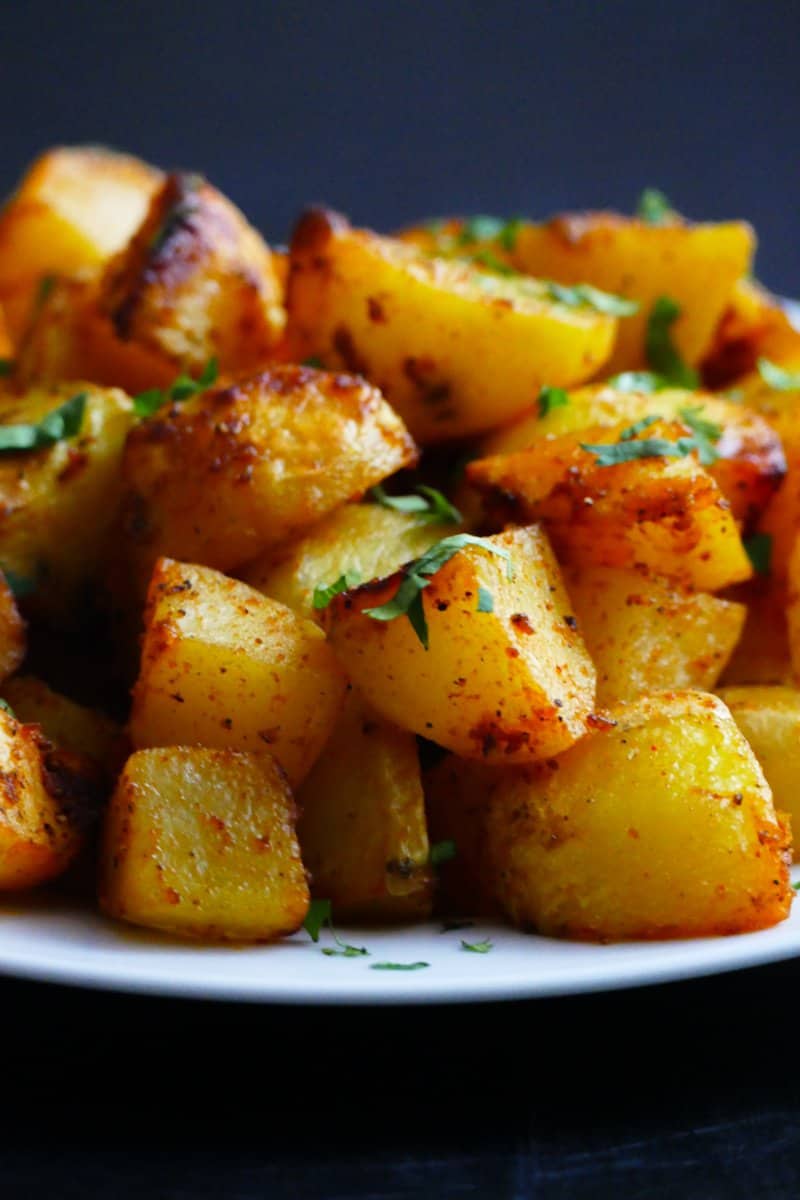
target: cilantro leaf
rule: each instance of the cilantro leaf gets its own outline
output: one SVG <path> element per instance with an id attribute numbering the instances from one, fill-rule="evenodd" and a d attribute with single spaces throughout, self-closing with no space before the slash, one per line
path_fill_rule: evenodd
<path id="1" fill-rule="evenodd" d="M 588 307 L 605 314 L 621 317 L 635 315 L 639 310 L 639 302 L 605 292 L 589 284 L 584 283 L 571 286 L 562 285 L 551 281 L 546 284 L 547 291 L 552 299 L 569 307 L 579 308 Z"/>
<path id="2" fill-rule="evenodd" d="M 32 579 L 18 574 L 9 568 L 4 567 L 0 567 L 7 583 L 16 600 L 32 594 L 36 591 L 37 587 L 36 581 Z"/>
<path id="3" fill-rule="evenodd" d="M 303 926 L 314 943 L 318 942 L 322 928 L 326 925 L 330 926 L 332 911 L 331 900 L 311 900 Z"/>
<path id="4" fill-rule="evenodd" d="M 637 206 L 636 214 L 644 223 L 652 225 L 661 225 L 673 212 L 670 202 L 664 193 L 657 189 L 651 188 L 645 188 L 640 195 Z"/>
<path id="5" fill-rule="evenodd" d="M 412 971 L 430 967 L 430 963 L 421 961 L 409 963 L 387 962 L 374 963 L 370 965 L 371 969 L 376 970 L 401 971 Z"/>
<path id="6" fill-rule="evenodd" d="M 622 430 L 619 436 L 619 441 L 626 442 L 631 440 L 646 429 L 663 418 L 658 415 L 650 415 L 643 418 Z"/>
<path id="7" fill-rule="evenodd" d="M 790 371 L 762 356 L 757 363 L 757 369 L 762 379 L 773 390 L 783 391 L 800 390 L 800 371 Z"/>
<path id="8" fill-rule="evenodd" d="M 612 387 L 619 391 L 628 393 L 632 392 L 651 393 L 667 388 L 671 385 L 660 376 L 650 371 L 627 371 L 612 377 L 605 381 L 607 385 Z"/>
<path id="9" fill-rule="evenodd" d="M 134 412 L 139 418 L 147 418 L 167 404 L 182 402 L 209 389 L 218 379 L 218 362 L 214 356 L 207 363 L 199 377 L 195 379 L 184 374 L 178 376 L 168 389 L 153 388 L 140 393 L 133 398 Z"/>
<path id="10" fill-rule="evenodd" d="M 492 593 L 482 586 L 479 585 L 478 592 L 478 602 L 476 611 L 480 613 L 494 613 L 494 602 Z"/>
<path id="11" fill-rule="evenodd" d="M 539 394 L 538 399 L 539 417 L 544 418 L 555 408 L 566 406 L 569 404 L 569 395 L 565 389 L 556 387 L 543 387 Z"/>
<path id="12" fill-rule="evenodd" d="M 433 844 L 430 848 L 429 862 L 434 866 L 438 866 L 455 858 L 457 854 L 457 849 L 455 841 L 448 839 Z"/>
<path id="13" fill-rule="evenodd" d="M 326 947 L 321 950 L 323 954 L 330 957 L 341 957 L 348 958 L 365 956 L 369 956 L 369 951 L 364 947 L 358 947 L 345 943 L 340 943 L 341 948 L 334 948 Z"/>
<path id="14" fill-rule="evenodd" d="M 0 698 L 0 709 L 5 712 L 11 717 L 16 719 L 16 715 L 13 709 L 5 699 Z"/>
<path id="15" fill-rule="evenodd" d="M 481 941 L 471 943 L 461 938 L 461 946 L 464 951 L 481 954 L 485 954 L 489 952 L 494 948 L 491 939 L 487 938 Z"/>
<path id="16" fill-rule="evenodd" d="M 369 497 L 381 506 L 404 513 L 413 513 L 421 523 L 459 523 L 462 519 L 460 511 L 452 505 L 440 491 L 426 485 L 418 485 L 416 495 L 395 496 L 387 495 L 381 485 L 370 488 Z"/>
<path id="17" fill-rule="evenodd" d="M 693 452 L 697 452 L 701 462 L 707 449 L 697 437 L 680 437 L 674 442 L 661 438 L 653 438 L 638 440 L 627 440 L 608 444 L 580 444 L 582 449 L 596 456 L 596 466 L 607 467 L 640 459 L 663 457 L 683 457 Z M 711 453 L 716 454 L 712 446 Z"/>
<path id="18" fill-rule="evenodd" d="M 15 452 L 23 450 L 46 448 L 64 439 L 76 436 L 80 431 L 82 425 L 88 393 L 82 392 L 72 397 L 58 408 L 49 413 L 35 424 L 0 425 L 0 452 Z"/>
<path id="19" fill-rule="evenodd" d="M 401 569 L 402 579 L 393 598 L 380 606 L 362 610 L 363 614 L 375 620 L 390 621 L 406 614 L 422 646 L 427 650 L 429 645 L 427 624 L 422 599 L 422 590 L 428 586 L 432 577 L 461 550 L 467 546 L 475 545 L 506 560 L 508 577 L 513 579 L 513 565 L 508 551 L 491 543 L 487 539 L 467 534 L 458 534 L 444 539 L 430 547 L 423 555 L 407 564 Z"/>
<path id="20" fill-rule="evenodd" d="M 744 548 L 756 573 L 760 575 L 768 575 L 770 571 L 773 542 L 771 535 L 762 532 L 758 532 L 743 540 Z"/>
<path id="21" fill-rule="evenodd" d="M 649 365 L 668 385 L 693 390 L 699 385 L 699 375 L 694 369 L 684 362 L 674 344 L 671 335 L 671 328 L 681 312 L 679 305 L 669 296 L 660 296 L 655 302 L 648 318 L 645 341 L 646 356 Z"/>
<path id="22" fill-rule="evenodd" d="M 683 423 L 693 430 L 697 447 L 699 460 L 703 466 L 713 465 L 720 458 L 714 444 L 721 438 L 723 428 L 718 424 L 702 417 L 703 405 L 680 408 L 679 416 Z"/>
<path id="23" fill-rule="evenodd" d="M 326 608 L 333 598 L 343 592 L 359 585 L 361 581 L 360 573 L 356 571 L 348 571 L 343 574 L 331 585 L 317 585 L 314 590 L 312 602 L 314 610 L 320 610 Z"/>
<path id="24" fill-rule="evenodd" d="M 13 373 L 14 367 L 14 361 L 9 358 L 0 358 L 0 377 L 8 377 Z"/>

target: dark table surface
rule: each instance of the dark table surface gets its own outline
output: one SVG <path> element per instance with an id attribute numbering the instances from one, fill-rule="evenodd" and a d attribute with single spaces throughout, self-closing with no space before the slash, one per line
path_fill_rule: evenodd
<path id="1" fill-rule="evenodd" d="M 629 992 L 497 1005 L 393 1009 L 312 1009 L 163 1000 L 0 981 L 0 1002 L 5 1032 L 0 1110 L 0 1196 L 12 1198 L 150 1197 L 154 1200 L 247 1200 L 298 1197 L 308 1200 L 403 1200 L 407 1197 L 468 1197 L 594 1200 L 599 1197 L 696 1200 L 787 1200 L 800 1192 L 800 1076 L 796 1063 L 795 997 L 800 983 L 800 962 Z"/>

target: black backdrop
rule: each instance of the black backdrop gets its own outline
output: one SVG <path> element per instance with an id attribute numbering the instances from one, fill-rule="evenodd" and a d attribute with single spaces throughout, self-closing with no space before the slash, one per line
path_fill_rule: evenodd
<path id="1" fill-rule="evenodd" d="M 0 189 L 8 189 L 36 149 L 56 140 L 97 140 L 128 148 L 160 163 L 202 169 L 274 238 L 284 237 L 299 206 L 322 199 L 379 228 L 447 210 L 539 214 L 570 206 L 631 206 L 642 185 L 660 185 L 687 214 L 699 217 L 748 216 L 762 234 L 758 270 L 768 284 L 785 292 L 800 291 L 797 128 L 800 123 L 800 4 L 795 0 L 672 0 L 662 5 L 634 0 L 456 0 L 261 0 L 5 0 L 0 7 L 0 112 L 4 128 Z"/>

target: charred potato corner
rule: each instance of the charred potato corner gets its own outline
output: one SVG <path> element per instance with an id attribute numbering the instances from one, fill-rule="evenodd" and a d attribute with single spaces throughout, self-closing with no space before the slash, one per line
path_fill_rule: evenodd
<path id="1" fill-rule="evenodd" d="M 0 891 L 46 886 L 56 905 L 60 877 L 114 919 L 193 940 L 269 942 L 334 921 L 408 923 L 475 913 L 549 936 L 599 941 L 729 935 L 770 927 L 791 909 L 792 820 L 800 809 L 800 340 L 777 301 L 751 280 L 755 236 L 747 223 L 693 224 L 648 190 L 634 215 L 585 212 L 536 221 L 454 216 L 379 235 L 323 208 L 302 213 L 284 251 L 273 250 L 230 200 L 199 175 L 164 171 L 103 148 L 57 147 L 35 161 L 0 216 Z M 331 954 L 368 955 L 341 941 Z"/>

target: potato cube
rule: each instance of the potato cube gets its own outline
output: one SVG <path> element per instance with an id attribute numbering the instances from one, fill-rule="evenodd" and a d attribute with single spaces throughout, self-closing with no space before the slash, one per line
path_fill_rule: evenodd
<path id="1" fill-rule="evenodd" d="M 254 752 L 267 749 L 279 760 L 294 787 L 308 773 L 334 727 L 347 686 L 344 675 L 319 628 L 245 585 L 207 568 L 161 559 L 154 572 L 148 598 L 140 674 L 134 691 L 130 730 L 135 747 L 198 745 Z"/>
<path id="2" fill-rule="evenodd" d="M 467 757 L 494 762 L 523 761 L 559 753 L 583 734 L 594 700 L 595 672 L 575 625 L 555 558 L 543 533 L 535 528 L 514 530 L 461 549 L 433 574 L 420 596 L 429 637 L 426 649 L 407 615 L 381 621 L 365 613 L 393 600 L 414 569 L 414 563 L 390 578 L 338 595 L 324 611 L 324 622 L 333 646 L 355 684 L 378 712 L 404 729 L 409 729 Z"/>
<path id="3" fill-rule="evenodd" d="M 790 838 L 756 758 L 722 702 L 702 692 L 666 692 L 612 709 L 606 727 L 585 738 L 557 759 L 510 773 L 493 794 L 486 824 L 490 869 L 500 902 L 513 922 L 552 935 L 601 940 L 647 939 L 740 933 L 768 927 L 787 917 L 793 894 L 789 882 Z"/>
<path id="4" fill-rule="evenodd" d="M 314 209 L 302 218 L 292 238 L 288 296 L 288 352 L 300 360 L 316 354 L 329 366 L 340 366 L 364 375 L 381 389 L 419 442 L 428 443 L 483 432 L 505 423 L 530 407 L 542 384 L 570 385 L 595 375 L 609 354 L 617 321 L 589 307 L 569 307 L 553 299 L 546 285 L 532 280 L 503 276 L 460 262 L 425 256 L 412 246 L 365 231 L 351 229 L 341 216 Z"/>
<path id="5" fill-rule="evenodd" d="M 301 817 L 297 828 L 304 863 L 310 874 L 313 896 L 331 900 L 336 919 L 373 920 L 422 920 L 430 913 L 433 881 L 417 747 L 414 735 L 387 722 L 370 709 L 352 690 L 328 743 L 297 794 Z"/>
<path id="6" fill-rule="evenodd" d="M 115 776 L 127 758 L 128 746 L 127 739 L 121 728 L 101 711 L 83 706 L 53 690 L 41 680 L 31 675 L 20 675 L 5 681 L 2 688 L 3 696 L 19 721 L 40 726 L 45 737 L 58 747 L 93 760 L 101 766 L 108 776 Z"/>
<path id="7" fill-rule="evenodd" d="M 268 754 L 170 746 L 136 752 L 127 762 L 107 812 L 101 858 L 100 904 L 111 917 L 185 937 L 237 941 L 271 941 L 298 930 L 308 910 L 308 889 L 294 827 L 294 803 L 281 770 Z"/>

